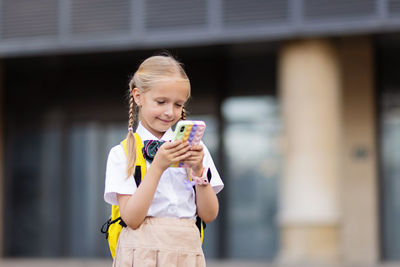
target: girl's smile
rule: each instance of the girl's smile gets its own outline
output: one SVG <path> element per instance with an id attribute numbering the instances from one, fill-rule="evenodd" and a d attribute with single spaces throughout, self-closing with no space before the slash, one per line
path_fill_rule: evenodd
<path id="1" fill-rule="evenodd" d="M 159 119 L 159 120 L 166 124 L 168 124 L 172 122 L 171 120 L 164 120 L 160 118 Z"/>

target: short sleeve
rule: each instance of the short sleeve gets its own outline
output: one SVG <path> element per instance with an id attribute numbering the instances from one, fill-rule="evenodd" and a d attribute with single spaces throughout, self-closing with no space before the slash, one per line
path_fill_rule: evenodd
<path id="1" fill-rule="evenodd" d="M 133 194 L 136 190 L 137 187 L 135 181 L 132 176 L 128 177 L 126 173 L 127 161 L 124 150 L 122 145 L 117 145 L 112 148 L 109 153 L 107 161 L 106 171 L 104 199 L 107 203 L 114 205 L 118 205 L 117 198 L 117 194 Z"/>
<path id="2" fill-rule="evenodd" d="M 215 193 L 217 194 L 223 189 L 224 185 L 224 184 L 216 168 L 210 153 L 206 146 L 205 146 L 203 142 L 200 143 L 203 145 L 204 156 L 203 161 L 203 166 L 207 169 L 209 168 L 211 172 L 211 178 L 210 183 Z"/>

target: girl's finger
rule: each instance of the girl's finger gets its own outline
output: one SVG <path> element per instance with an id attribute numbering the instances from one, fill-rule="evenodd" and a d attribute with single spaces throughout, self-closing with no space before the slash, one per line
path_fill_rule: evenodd
<path id="1" fill-rule="evenodd" d="M 189 144 L 183 143 L 185 144 L 182 144 L 169 150 L 168 152 L 171 154 L 179 154 L 186 153 L 190 149 L 188 145 Z"/>
<path id="2" fill-rule="evenodd" d="M 192 160 L 202 160 L 203 158 L 203 154 L 190 150 L 191 157 L 189 158 Z"/>
<path id="3" fill-rule="evenodd" d="M 165 146 L 163 147 L 168 150 L 171 149 L 175 148 L 183 143 L 182 141 L 176 141 L 172 142 L 166 142 L 161 146 Z"/>
<path id="4" fill-rule="evenodd" d="M 182 145 L 184 146 L 179 146 L 168 151 L 170 154 L 175 155 L 180 155 L 185 153 L 189 151 L 189 149 L 190 149 L 188 145 Z"/>
<path id="5" fill-rule="evenodd" d="M 176 141 L 171 143 L 173 145 L 168 149 L 173 150 L 179 150 L 185 147 L 188 147 L 189 146 L 188 142 L 179 141 Z"/>
<path id="6" fill-rule="evenodd" d="M 189 155 L 188 154 L 184 154 L 176 157 L 174 162 L 186 162 L 186 160 Z"/>
<path id="7" fill-rule="evenodd" d="M 190 150 L 194 151 L 198 151 L 199 152 L 203 150 L 203 147 L 200 145 L 192 145 L 191 147 L 190 145 Z"/>
<path id="8" fill-rule="evenodd" d="M 189 156 L 186 160 L 185 158 L 185 162 L 190 163 L 202 162 L 202 157 L 197 157 Z"/>

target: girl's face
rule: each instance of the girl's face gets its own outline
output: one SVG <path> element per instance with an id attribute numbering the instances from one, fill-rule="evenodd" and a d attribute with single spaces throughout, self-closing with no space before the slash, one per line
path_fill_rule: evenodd
<path id="1" fill-rule="evenodd" d="M 158 138 L 161 138 L 164 133 L 181 118 L 183 107 L 189 96 L 189 88 L 186 81 L 172 79 L 172 80 L 159 82 L 153 87 L 145 93 L 141 93 L 137 88 L 133 89 L 133 93 L 136 104 L 139 106 L 142 125 Z"/>

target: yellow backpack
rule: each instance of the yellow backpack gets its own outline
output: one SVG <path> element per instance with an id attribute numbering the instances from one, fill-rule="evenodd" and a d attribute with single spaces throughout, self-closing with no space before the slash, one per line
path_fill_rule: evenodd
<path id="1" fill-rule="evenodd" d="M 112 205 L 111 216 L 103 225 L 101 228 L 101 232 L 106 235 L 105 236 L 108 240 L 109 246 L 112 257 L 114 259 L 116 249 L 118 241 L 119 236 L 122 228 L 127 226 L 123 221 L 121 217 L 118 205 Z M 134 133 L 135 140 L 136 144 L 136 166 L 134 178 L 137 186 L 138 187 L 141 181 L 145 175 L 147 170 L 146 161 L 142 153 L 143 144 L 138 134 Z M 201 244 L 203 243 L 204 235 L 204 230 L 206 226 L 204 222 L 203 223 L 198 215 L 197 217 L 196 224 L 199 229 L 200 233 L 201 240 Z M 127 154 L 127 138 L 120 142 L 124 149 L 126 156 Z"/>

